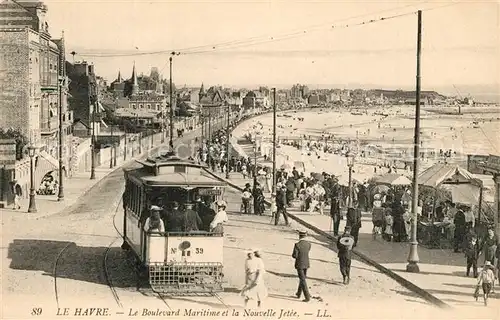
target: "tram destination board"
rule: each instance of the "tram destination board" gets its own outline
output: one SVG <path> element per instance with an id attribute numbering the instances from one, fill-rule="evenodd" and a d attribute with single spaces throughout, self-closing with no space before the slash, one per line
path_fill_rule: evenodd
<path id="1" fill-rule="evenodd" d="M 202 196 L 221 196 L 222 194 L 222 190 L 220 189 L 200 189 L 199 191 L 199 195 Z"/>

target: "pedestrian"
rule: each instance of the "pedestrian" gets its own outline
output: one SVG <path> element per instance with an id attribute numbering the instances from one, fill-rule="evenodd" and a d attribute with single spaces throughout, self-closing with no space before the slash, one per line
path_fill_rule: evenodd
<path id="1" fill-rule="evenodd" d="M 385 213 L 385 218 L 384 237 L 386 241 L 392 242 L 393 236 L 393 218 L 390 210 L 387 210 Z"/>
<path id="2" fill-rule="evenodd" d="M 344 232 L 342 236 L 338 238 L 337 243 L 338 254 L 340 271 L 343 277 L 343 283 L 347 285 L 350 281 L 351 254 L 354 243 L 354 239 L 351 234 L 351 227 L 346 225 Z"/>
<path id="3" fill-rule="evenodd" d="M 477 301 L 479 294 L 480 287 L 482 287 L 483 293 L 484 305 L 487 306 L 487 301 L 490 293 L 493 293 L 492 290 L 494 286 L 495 275 L 493 270 L 493 266 L 490 261 L 486 261 L 483 268 L 478 276 L 478 280 L 474 295 Z"/>
<path id="4" fill-rule="evenodd" d="M 354 240 L 354 247 L 356 247 L 358 240 L 359 234 L 359 230 L 361 227 L 361 210 L 357 208 L 351 207 L 349 207 L 347 212 L 346 221 L 346 225 L 351 227 L 351 235 L 353 236 Z"/>
<path id="5" fill-rule="evenodd" d="M 242 194 L 242 208 L 241 208 L 244 214 L 249 214 L 251 213 L 250 206 L 250 201 L 252 197 L 251 188 L 250 190 L 250 186 L 247 182 L 247 185 L 243 191 Z"/>
<path id="6" fill-rule="evenodd" d="M 285 222 L 286 225 L 289 225 L 289 223 L 286 210 L 286 186 L 284 185 L 279 185 L 279 187 L 277 186 L 276 200 L 276 204 L 277 210 L 275 218 L 275 225 L 278 225 L 281 213 L 283 215 Z"/>
<path id="7" fill-rule="evenodd" d="M 454 233 L 454 252 L 459 252 L 461 246 L 463 242 L 464 234 L 465 236 L 466 224 L 465 215 L 462 209 L 458 209 L 456 213 L 454 219 L 455 230 Z"/>
<path id="8" fill-rule="evenodd" d="M 295 295 L 299 300 L 303 292 L 304 295 L 304 302 L 309 302 L 311 298 L 307 284 L 306 278 L 307 276 L 307 271 L 310 266 L 309 255 L 310 250 L 311 246 L 310 242 L 306 240 L 307 233 L 304 231 L 299 231 L 299 242 L 295 243 L 293 251 L 292 256 L 295 260 L 295 268 L 297 272 L 299 279 L 299 283 L 297 291 Z"/>
<path id="9" fill-rule="evenodd" d="M 13 180 L 12 187 L 12 192 L 14 196 L 14 205 L 13 209 L 16 210 L 21 209 L 20 202 L 23 195 L 22 187 L 19 184 L 17 180 Z"/>
<path id="10" fill-rule="evenodd" d="M 478 239 L 474 229 L 470 228 L 468 232 L 465 237 L 464 245 L 464 249 L 466 260 L 466 276 L 469 277 L 471 267 L 472 269 L 474 278 L 477 278 L 478 274 L 477 269 L 477 263 L 479 255 L 479 248 Z"/>
<path id="11" fill-rule="evenodd" d="M 257 307 L 261 307 L 262 301 L 268 296 L 268 292 L 266 287 L 264 278 L 265 272 L 265 266 L 263 261 L 261 257 L 261 252 L 257 249 L 247 251 L 247 258 L 245 262 L 245 285 L 241 293 L 245 300 L 245 307 L 247 307 L 250 300 L 257 300 Z"/>
<path id="12" fill-rule="evenodd" d="M 333 226 L 333 230 L 334 236 L 338 236 L 339 230 L 340 221 L 342 217 L 341 214 L 340 206 L 340 202 L 337 196 L 331 198 L 330 213 L 331 219 L 332 217 Z"/>
<path id="13" fill-rule="evenodd" d="M 373 231 L 372 229 L 373 239 L 377 239 L 376 238 L 377 235 L 382 233 L 383 222 L 384 218 L 384 210 L 382 207 L 381 195 L 379 194 L 375 194 L 373 204 L 372 213 Z"/>

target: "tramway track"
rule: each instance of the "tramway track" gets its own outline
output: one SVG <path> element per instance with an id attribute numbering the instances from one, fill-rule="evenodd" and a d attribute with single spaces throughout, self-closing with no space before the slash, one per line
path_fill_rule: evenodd
<path id="1" fill-rule="evenodd" d="M 56 258 L 53 269 L 54 289 L 55 298 L 58 309 L 60 307 L 59 302 L 59 294 L 57 284 L 57 269 L 60 259 L 63 254 L 69 247 L 69 246 L 74 245 L 76 246 L 76 244 L 72 242 L 68 242 L 59 252 Z"/>
<path id="2" fill-rule="evenodd" d="M 114 287 L 108 270 L 107 259 L 109 252 L 111 248 L 116 242 L 116 241 L 120 239 L 120 237 L 118 237 L 110 243 L 105 251 L 103 258 L 103 271 L 105 280 L 112 294 L 115 301 L 120 308 L 123 308 L 123 306 L 120 299 L 115 287 Z"/>

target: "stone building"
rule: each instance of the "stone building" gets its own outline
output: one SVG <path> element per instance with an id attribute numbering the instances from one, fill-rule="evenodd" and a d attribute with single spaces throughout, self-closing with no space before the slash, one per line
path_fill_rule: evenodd
<path id="1" fill-rule="evenodd" d="M 0 68 L 2 72 L 0 78 L 2 89 L 0 93 L 0 114 L 0 127 L 6 128 L 10 127 L 21 130 L 32 142 L 53 157 L 58 157 L 57 149 L 58 143 L 59 105 L 62 101 L 63 129 L 66 134 L 71 134 L 70 126 L 71 114 L 67 108 L 66 84 L 64 62 L 64 39 L 53 40 L 51 37 L 46 19 L 47 6 L 38 1 L 20 1 L 6 0 L 0 3 L 0 51 L 2 55 L 0 62 Z M 62 87 L 58 86 L 61 80 Z M 62 90 L 60 99 L 59 90 Z"/>

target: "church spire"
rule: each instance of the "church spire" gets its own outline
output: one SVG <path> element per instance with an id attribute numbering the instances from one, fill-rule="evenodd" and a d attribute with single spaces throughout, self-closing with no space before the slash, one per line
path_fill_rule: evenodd
<path id="1" fill-rule="evenodd" d="M 121 76 L 121 72 L 119 69 L 117 80 L 118 83 L 121 83 L 123 80 Z"/>
<path id="2" fill-rule="evenodd" d="M 139 88 L 137 78 L 135 66 L 135 62 L 134 60 L 132 75 L 132 82 L 133 80 L 132 87 L 132 95 L 138 94 Z"/>

